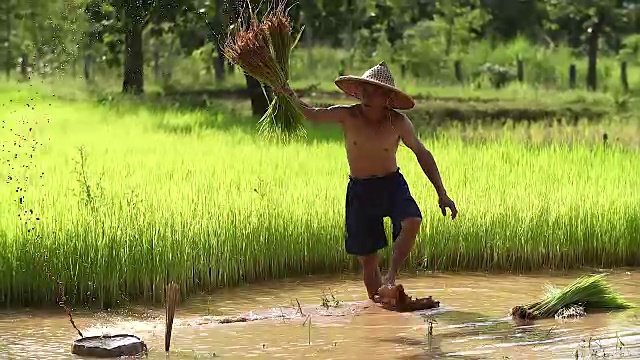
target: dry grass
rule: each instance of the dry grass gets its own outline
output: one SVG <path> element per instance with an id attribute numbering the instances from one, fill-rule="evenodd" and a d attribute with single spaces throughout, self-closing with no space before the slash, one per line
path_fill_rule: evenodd
<path id="1" fill-rule="evenodd" d="M 286 84 L 286 79 L 271 54 L 268 38 L 264 31 L 264 27 L 256 23 L 251 22 L 247 29 L 240 30 L 233 35 L 229 37 L 223 49 L 226 57 L 260 82 L 275 87 L 284 87 Z"/>

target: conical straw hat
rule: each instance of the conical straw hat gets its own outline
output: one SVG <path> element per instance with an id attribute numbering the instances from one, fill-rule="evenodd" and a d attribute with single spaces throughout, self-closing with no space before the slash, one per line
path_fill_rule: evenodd
<path id="1" fill-rule="evenodd" d="M 415 103 L 411 96 L 395 87 L 395 82 L 388 67 L 384 61 L 369 69 L 361 76 L 354 76 L 350 75 L 338 77 L 335 81 L 336 86 L 346 93 L 358 99 L 362 100 L 362 89 L 361 85 L 364 83 L 380 86 L 391 91 L 393 95 L 389 101 L 389 107 L 396 109 L 410 109 L 414 107 Z"/>

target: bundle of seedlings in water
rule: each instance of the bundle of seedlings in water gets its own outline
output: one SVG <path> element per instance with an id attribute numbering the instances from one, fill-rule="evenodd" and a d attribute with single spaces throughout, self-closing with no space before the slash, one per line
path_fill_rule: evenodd
<path id="1" fill-rule="evenodd" d="M 511 314 L 514 318 L 529 320 L 547 318 L 553 318 L 559 311 L 578 307 L 587 312 L 594 311 L 622 310 L 631 308 L 634 306 L 620 297 L 621 296 L 613 291 L 610 286 L 604 279 L 605 274 L 582 276 L 572 283 L 564 288 L 560 289 L 548 285 L 545 296 L 542 300 L 525 305 L 516 306 L 511 309 Z"/>
<path id="2" fill-rule="evenodd" d="M 290 69 L 289 64 L 291 51 L 296 45 L 302 34 L 302 30 L 294 37 L 292 33 L 292 27 L 285 8 L 286 1 L 280 1 L 279 5 L 273 10 L 267 13 L 260 22 L 252 12 L 247 26 L 238 26 L 235 34 L 229 34 L 228 39 L 223 49 L 224 53 L 227 58 L 261 83 L 274 89 L 286 89 L 290 76 Z M 304 117 L 289 95 L 275 94 L 266 112 L 259 121 L 259 133 L 267 137 L 278 136 L 282 138 L 296 137 L 305 134 L 303 123 Z"/>

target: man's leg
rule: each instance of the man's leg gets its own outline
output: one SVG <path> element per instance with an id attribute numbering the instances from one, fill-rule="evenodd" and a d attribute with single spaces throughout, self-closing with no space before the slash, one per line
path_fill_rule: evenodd
<path id="1" fill-rule="evenodd" d="M 384 283 L 394 284 L 399 269 L 404 263 L 412 249 L 421 225 L 421 218 L 417 217 L 410 217 L 401 221 L 401 229 L 399 234 L 393 244 L 393 253 L 390 267 L 388 273 L 385 277 Z"/>
<path id="2" fill-rule="evenodd" d="M 369 299 L 373 300 L 378 290 L 381 286 L 382 282 L 381 276 L 378 264 L 378 259 L 377 254 L 373 253 L 375 254 L 363 256 L 358 256 L 359 261 L 362 266 L 365 287 L 366 287 Z"/>
<path id="3" fill-rule="evenodd" d="M 348 254 L 357 256 L 363 268 L 364 281 L 370 300 L 374 297 L 381 285 L 381 277 L 378 262 L 377 252 L 388 244 L 384 228 L 382 211 L 375 195 L 371 196 L 371 189 L 363 182 L 351 180 L 347 190 L 345 213 L 345 249 Z"/>
<path id="4" fill-rule="evenodd" d="M 393 252 L 391 264 L 388 273 L 383 282 L 387 284 L 394 284 L 398 271 L 405 261 L 413 247 L 422 222 L 422 213 L 411 193 L 404 177 L 400 174 L 393 190 L 391 190 L 394 196 L 392 202 L 391 217 L 393 228 Z"/>
<path id="5" fill-rule="evenodd" d="M 363 270 L 364 281 L 369 298 L 373 300 L 374 295 L 376 294 L 382 283 L 378 260 L 377 252 L 386 246 L 386 236 L 382 218 L 372 217 L 362 213 L 350 213 L 347 219 L 345 242 L 345 249 L 348 254 L 357 256 Z"/>

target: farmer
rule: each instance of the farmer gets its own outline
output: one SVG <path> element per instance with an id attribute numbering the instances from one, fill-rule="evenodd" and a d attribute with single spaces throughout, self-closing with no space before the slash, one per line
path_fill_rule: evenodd
<path id="1" fill-rule="evenodd" d="M 335 80 L 336 86 L 346 93 L 360 100 L 359 104 L 345 106 L 339 105 L 323 108 L 312 107 L 300 100 L 288 85 L 285 89 L 275 89 L 278 93 L 287 94 L 299 104 L 302 112 L 307 119 L 320 123 L 339 123 L 343 129 L 350 174 L 346 192 L 345 235 L 345 249 L 348 254 L 357 256 L 363 268 L 365 285 L 369 296 L 372 301 L 382 285 L 394 285 L 398 270 L 409 254 L 413 246 L 422 221 L 422 215 L 397 164 L 396 153 L 400 140 L 413 151 L 419 164 L 435 189 L 442 214 L 446 217 L 446 208 L 450 208 L 452 220 L 457 216 L 457 209 L 445 190 L 433 156 L 417 137 L 410 119 L 395 109 L 407 110 L 414 107 L 414 99 L 395 87 L 393 78 L 386 64 L 382 62 L 368 70 L 361 76 L 342 76 Z M 383 217 L 391 217 L 393 229 L 393 253 L 391 265 L 383 280 L 378 266 L 377 251 L 387 246 L 387 240 L 383 225 Z"/>

